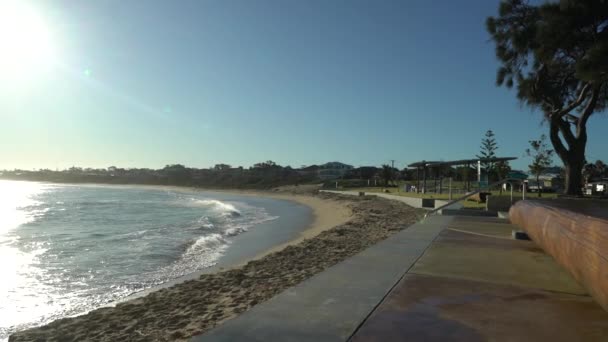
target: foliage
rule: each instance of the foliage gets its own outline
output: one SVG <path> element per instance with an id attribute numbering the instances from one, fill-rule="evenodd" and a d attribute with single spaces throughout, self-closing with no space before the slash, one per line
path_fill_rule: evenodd
<path id="1" fill-rule="evenodd" d="M 346 171 L 345 175 L 344 176 L 345 179 L 364 179 L 366 180 L 371 179 L 377 174 L 379 169 L 377 167 L 369 166 L 363 166 Z"/>
<path id="2" fill-rule="evenodd" d="M 485 134 L 485 138 L 483 138 L 480 148 L 480 153 L 476 157 L 481 159 L 496 158 L 496 153 L 495 153 L 498 148 L 495 138 L 495 135 L 492 130 L 488 130 Z M 489 178 L 495 171 L 495 163 L 493 162 L 485 161 L 481 163 L 484 170 Z"/>
<path id="3" fill-rule="evenodd" d="M 540 176 L 547 168 L 551 166 L 553 150 L 548 149 L 546 142 L 546 136 L 541 134 L 540 140 L 533 140 L 529 141 L 531 147 L 526 150 L 527 155 L 532 158 L 532 162 L 529 166 L 529 169 L 532 174 L 536 176 L 537 185 L 539 185 L 538 196 L 541 197 Z"/>
<path id="4" fill-rule="evenodd" d="M 518 99 L 525 105 L 542 111 L 544 120 L 549 123 L 550 139 L 556 152 L 566 167 L 566 194 L 580 194 L 581 169 L 584 165 L 587 136 L 587 123 L 590 116 L 605 109 L 608 104 L 608 13 L 608 0 L 564 0 L 560 2 L 549 2 L 536 6 L 522 0 L 503 0 L 499 6 L 499 16 L 489 17 L 486 22 L 487 29 L 496 45 L 496 55 L 501 63 L 497 73 L 496 82 L 509 88 L 516 86 Z"/>
<path id="5" fill-rule="evenodd" d="M 226 164 L 219 164 L 210 169 L 204 169 L 190 168 L 180 164 L 168 165 L 159 170 L 133 168 L 129 169 L 118 168 L 114 166 L 104 169 L 86 169 L 75 167 L 62 171 L 41 170 L 35 171 L 16 170 L 0 172 L 1 178 L 20 180 L 43 181 L 66 183 L 96 183 L 166 185 L 193 186 L 209 188 L 270 188 L 278 186 L 305 183 L 318 181 L 315 173 L 301 173 L 289 167 L 283 167 L 275 163 L 263 162 L 255 165 L 264 165 L 260 167 L 247 169 L 230 167 Z"/>
<path id="6" fill-rule="evenodd" d="M 500 161 L 496 163 L 495 167 L 496 173 L 500 181 L 501 180 L 507 178 L 508 174 L 512 170 L 508 161 Z"/>
<path id="7" fill-rule="evenodd" d="M 278 165 L 274 162 L 270 160 L 267 160 L 269 161 L 254 164 L 253 166 L 254 170 L 255 168 L 260 169 L 276 168 Z"/>
<path id="8" fill-rule="evenodd" d="M 393 180 L 394 176 L 394 168 L 387 164 L 383 164 L 382 166 L 381 173 L 381 178 L 384 180 L 385 186 L 389 186 L 389 183 Z"/>
<path id="9" fill-rule="evenodd" d="M 595 180 L 600 180 L 600 179 L 608 177 L 608 169 L 606 164 L 602 160 L 598 160 L 594 163 L 586 163 L 583 169 L 583 174 L 585 183 Z"/>
<path id="10" fill-rule="evenodd" d="M 221 164 L 216 164 L 213 168 L 213 169 L 218 171 L 227 170 L 231 169 L 231 166 L 227 164 L 223 164 L 219 163 Z"/>

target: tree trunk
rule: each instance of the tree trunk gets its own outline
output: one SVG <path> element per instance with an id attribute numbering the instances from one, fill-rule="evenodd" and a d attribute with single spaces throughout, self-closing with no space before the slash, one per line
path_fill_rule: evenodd
<path id="1" fill-rule="evenodd" d="M 585 151 L 587 139 L 586 126 L 580 126 L 578 134 L 577 138 L 571 134 L 567 135 L 566 139 L 569 148 L 566 148 L 559 137 L 560 125 L 558 119 L 550 121 L 550 139 L 558 155 L 562 161 L 565 167 L 565 183 L 564 194 L 575 196 L 582 195 L 582 171 L 585 159 Z M 562 134 L 566 135 L 569 128 L 566 127 L 562 129 Z"/>
<path id="2" fill-rule="evenodd" d="M 541 192 L 542 192 L 540 183 L 539 178 L 539 174 L 537 174 L 536 179 L 537 184 L 536 187 L 537 185 L 538 196 L 539 198 L 542 197 Z"/>
<path id="3" fill-rule="evenodd" d="M 577 158 L 580 160 L 571 160 L 566 164 L 565 171 L 565 189 L 564 193 L 568 195 L 582 195 L 582 172 L 584 161 L 584 156 L 581 158 Z"/>

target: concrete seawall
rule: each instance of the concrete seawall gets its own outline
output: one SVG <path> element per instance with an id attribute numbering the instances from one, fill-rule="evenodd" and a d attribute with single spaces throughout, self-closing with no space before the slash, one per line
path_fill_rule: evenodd
<path id="1" fill-rule="evenodd" d="M 430 210 L 437 208 L 444 205 L 450 201 L 445 200 L 422 198 L 409 197 L 403 196 L 393 195 L 385 193 L 370 193 L 366 192 L 365 195 L 375 196 L 398 201 L 402 202 L 412 207 L 425 209 Z M 320 192 L 333 193 L 338 194 L 355 196 L 359 196 L 359 191 L 348 191 L 326 190 L 320 190 Z M 457 210 L 462 208 L 462 203 L 454 203 L 445 209 L 455 209 Z"/>

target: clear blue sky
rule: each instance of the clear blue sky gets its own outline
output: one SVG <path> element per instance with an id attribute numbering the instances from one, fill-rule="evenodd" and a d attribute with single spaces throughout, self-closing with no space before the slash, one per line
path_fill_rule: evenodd
<path id="1" fill-rule="evenodd" d="M 529 139 L 538 138 L 547 128 L 540 125 L 540 116 L 519 105 L 512 91 L 495 87 L 496 58 L 483 22 L 487 16 L 496 14 L 498 1 L 426 1 L 282 0 L 78 1 L 32 1 L 32 8 L 44 17 L 53 38 L 57 65 L 18 84 L 0 79 L 0 169 L 84 166 L 160 167 L 173 162 L 195 167 L 208 167 L 220 162 L 244 166 L 270 159 L 284 165 L 296 166 L 337 160 L 356 165 L 379 165 L 395 158 L 397 167 L 418 160 L 446 160 L 472 157 L 478 152 L 481 138 L 487 129 L 495 130 L 501 156 L 523 157 Z M 591 118 L 587 159 L 608 159 L 605 114 Z M 520 159 L 513 166 L 524 169 L 529 160 Z"/>

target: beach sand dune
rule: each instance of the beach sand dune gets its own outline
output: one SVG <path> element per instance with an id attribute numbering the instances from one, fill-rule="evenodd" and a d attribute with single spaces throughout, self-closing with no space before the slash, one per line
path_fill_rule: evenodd
<path id="1" fill-rule="evenodd" d="M 344 197 L 329 194 L 307 195 L 283 191 L 272 192 L 270 196 L 299 202 L 311 206 L 316 214 L 312 227 L 290 243 L 276 247 L 243 265 L 213 274 L 204 274 L 195 280 L 190 280 L 111 307 L 98 309 L 77 317 L 61 319 L 46 325 L 13 334 L 8 341 L 56 340 L 137 341 L 167 341 L 184 340 L 194 335 L 200 334 L 266 300 L 292 286 L 380 241 L 412 224 L 422 216 L 423 212 L 398 202 L 375 197 Z"/>

